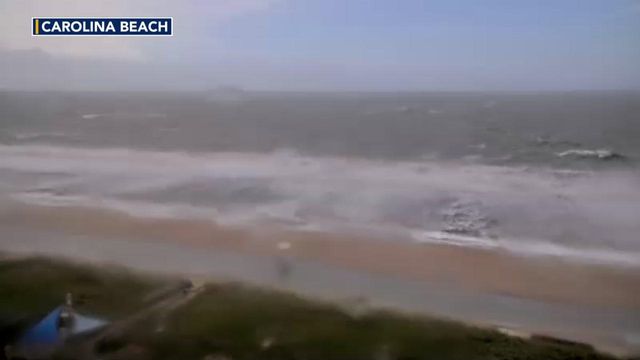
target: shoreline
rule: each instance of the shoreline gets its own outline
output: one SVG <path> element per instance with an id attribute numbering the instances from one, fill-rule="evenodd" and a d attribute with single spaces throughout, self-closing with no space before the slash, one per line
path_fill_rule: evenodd
<path id="1" fill-rule="evenodd" d="M 362 235 L 290 230 L 274 227 L 231 227 L 221 226 L 212 221 L 138 218 L 111 210 L 71 207 L 13 206 L 0 211 L 0 225 L 24 226 L 31 229 L 55 230 L 77 235 L 108 237 L 131 240 L 149 240 L 180 244 L 201 248 L 214 248 L 259 256 L 276 256 L 323 263 L 348 269 L 441 283 L 451 283 L 472 289 L 537 300 L 604 306 L 619 306 L 632 309 L 640 309 L 640 298 L 635 297 L 640 291 L 640 264 L 636 267 L 586 263 L 549 256 L 529 256 L 513 253 L 503 249 L 485 249 L 443 244 L 431 244 L 396 241 Z M 281 248 L 280 244 L 286 244 L 286 250 Z"/>
<path id="2" fill-rule="evenodd" d="M 0 210 L 0 226 L 6 233 L 0 247 L 7 252 L 28 254 L 35 253 L 95 263 L 113 263 L 144 270 L 230 280 L 283 289 L 314 298 L 323 298 L 356 303 L 362 298 L 372 306 L 433 315 L 519 333 L 541 333 L 593 344 L 599 349 L 618 354 L 638 354 L 640 347 L 632 341 L 640 332 L 638 313 L 640 302 L 636 295 L 640 292 L 640 275 L 633 269 L 579 264 L 555 258 L 524 257 L 493 249 L 471 249 L 458 246 L 408 243 L 346 235 L 292 231 L 266 227 L 245 229 L 223 227 L 207 221 L 142 219 L 111 211 L 82 208 L 55 208 L 11 205 Z M 283 260 L 292 272 L 283 277 L 277 269 Z"/>

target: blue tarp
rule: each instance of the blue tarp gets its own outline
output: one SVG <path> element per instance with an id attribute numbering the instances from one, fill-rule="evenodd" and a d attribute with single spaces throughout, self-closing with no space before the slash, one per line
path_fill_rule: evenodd
<path id="1" fill-rule="evenodd" d="M 60 306 L 51 312 L 33 327 L 27 331 L 20 341 L 19 343 L 21 347 L 42 346 L 53 346 L 58 344 L 61 340 L 58 328 L 58 319 L 64 307 Z"/>
<path id="2" fill-rule="evenodd" d="M 61 344 L 65 339 L 58 326 L 58 320 L 65 307 L 59 306 L 51 312 L 25 333 L 18 343 L 18 347 L 24 349 L 37 349 L 52 348 Z M 97 329 L 107 324 L 104 320 L 83 316 L 72 312 L 73 320 L 70 330 L 66 332 L 66 336 L 70 336 L 77 335 Z"/>
<path id="3" fill-rule="evenodd" d="M 83 316 L 76 313 L 74 316 L 74 324 L 71 335 L 75 335 L 80 334 L 94 330 L 107 324 L 107 322 L 100 319 Z"/>

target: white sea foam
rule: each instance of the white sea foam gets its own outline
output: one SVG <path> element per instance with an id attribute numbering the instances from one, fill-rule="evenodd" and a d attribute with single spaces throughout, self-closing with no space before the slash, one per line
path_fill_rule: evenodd
<path id="1" fill-rule="evenodd" d="M 57 132 L 26 132 L 13 134 L 13 137 L 15 140 L 24 141 L 38 140 L 50 138 L 65 138 L 73 135 L 68 133 L 62 132 Z"/>
<path id="2" fill-rule="evenodd" d="M 611 150 L 607 149 L 596 149 L 592 150 L 586 149 L 571 149 L 566 151 L 558 152 L 556 155 L 559 157 L 570 157 L 570 156 L 586 158 L 594 158 L 606 160 L 606 159 L 621 158 L 621 155 Z"/>
<path id="3" fill-rule="evenodd" d="M 89 120 L 97 119 L 103 117 L 107 115 L 105 114 L 98 114 L 93 113 L 89 114 L 85 114 L 81 116 L 82 119 Z"/>
<path id="4" fill-rule="evenodd" d="M 457 234 L 441 231 L 413 231 L 412 234 L 413 239 L 418 243 L 431 243 L 480 248 L 498 248 L 499 244 L 495 241 L 491 239 Z"/>
<path id="5" fill-rule="evenodd" d="M 235 225 L 268 223 L 300 229 L 353 230 L 382 234 L 402 235 L 417 242 L 436 242 L 462 246 L 503 248 L 513 252 L 640 265 L 638 235 L 640 231 L 640 179 L 633 172 L 572 172 L 570 176 L 561 171 L 436 161 L 395 162 L 302 156 L 290 150 L 264 154 L 159 152 L 124 149 L 83 149 L 49 146 L 0 146 L 0 184 L 19 201 L 50 206 L 98 206 L 126 212 L 136 216 L 182 218 L 197 217 Z"/>
<path id="6" fill-rule="evenodd" d="M 640 267 L 640 252 L 619 251 L 610 249 L 577 248 L 559 244 L 551 243 L 546 240 L 538 239 L 494 239 L 481 237 L 469 236 L 444 232 L 415 231 L 411 234 L 415 242 L 427 244 L 441 244 L 486 249 L 501 249 L 525 256 L 559 257 L 571 261 L 586 262 L 598 264 L 613 264 L 636 267 Z"/>
<path id="7" fill-rule="evenodd" d="M 97 208 L 118 211 L 133 216 L 148 218 L 163 219 L 217 219 L 218 212 L 214 209 L 188 205 L 174 204 L 162 204 L 138 201 L 110 199 L 76 195 L 64 196 L 59 196 L 43 193 L 22 193 L 15 194 L 10 198 L 29 204 L 52 207 L 76 207 Z"/>

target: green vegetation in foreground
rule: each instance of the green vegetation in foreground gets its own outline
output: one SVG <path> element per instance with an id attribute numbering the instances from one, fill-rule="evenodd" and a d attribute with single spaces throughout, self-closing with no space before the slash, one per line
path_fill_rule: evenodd
<path id="1" fill-rule="evenodd" d="M 231 284 L 208 285 L 190 302 L 168 312 L 144 317 L 121 332 L 99 343 L 100 358 L 185 359 L 359 359 L 583 359 L 609 359 L 585 346 L 513 338 L 494 331 L 466 326 L 460 324 L 421 317 L 411 317 L 379 311 L 353 316 L 334 305 L 308 301 L 292 295 Z M 0 260 L 0 339 L 15 336 L 20 329 L 60 304 L 66 292 L 73 292 L 80 302 L 76 307 L 79 311 L 113 319 L 122 318 L 144 307 L 150 293 L 170 282 L 140 275 L 133 276 L 121 269 L 104 269 L 43 259 Z M 164 331 L 156 331 L 160 322 Z"/>

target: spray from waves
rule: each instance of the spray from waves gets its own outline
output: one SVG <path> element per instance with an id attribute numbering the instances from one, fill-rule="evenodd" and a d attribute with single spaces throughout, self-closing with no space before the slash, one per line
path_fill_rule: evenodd
<path id="1" fill-rule="evenodd" d="M 572 258 L 587 261 L 640 265 L 640 245 L 635 240 L 640 230 L 640 179 L 632 172 L 572 172 L 570 177 L 558 170 L 508 167 L 437 161 L 392 162 L 342 158 L 301 156 L 291 151 L 280 151 L 268 154 L 155 152 L 124 149 L 85 149 L 43 146 L 0 146 L 0 185 L 16 200 L 35 205 L 104 207 L 142 217 L 211 219 L 223 224 L 242 225 L 270 224 L 314 231 L 351 231 L 381 234 L 393 239 L 475 247 L 505 249 L 517 253 Z"/>

